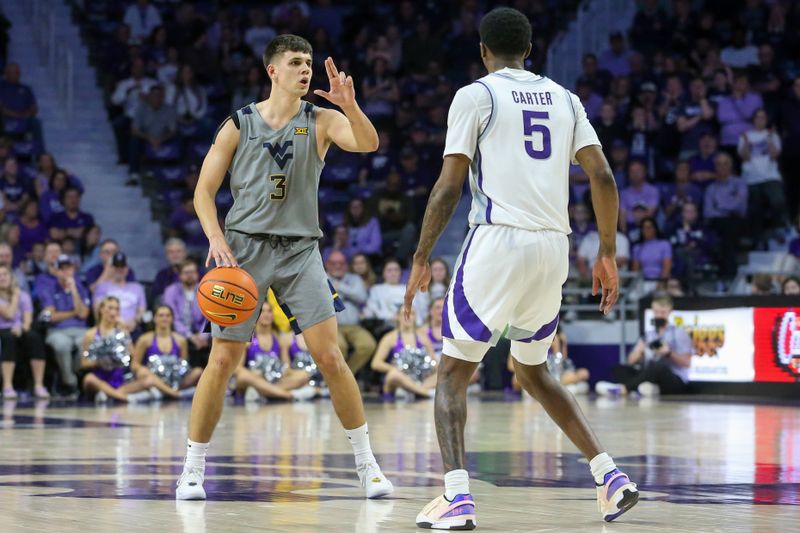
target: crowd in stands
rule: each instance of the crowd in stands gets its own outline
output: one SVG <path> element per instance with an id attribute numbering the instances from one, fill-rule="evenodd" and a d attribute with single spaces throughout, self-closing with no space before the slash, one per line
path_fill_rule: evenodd
<path id="1" fill-rule="evenodd" d="M 7 371 L 15 350 L 5 348 L 10 341 L 32 354 L 31 374 L 36 394 L 47 394 L 37 359 L 42 342 L 55 354 L 62 391 L 76 391 L 84 336 L 110 294 L 118 299 L 119 327 L 138 337 L 150 326 L 154 306 L 163 302 L 174 315 L 174 333 L 186 339 L 188 359 L 199 368 L 208 354 L 209 338 L 194 298 L 207 244 L 191 200 L 200 165 L 217 125 L 237 108 L 270 95 L 261 57 L 265 44 L 278 33 L 291 32 L 308 37 L 314 48 L 315 74 L 307 100 L 323 106 L 312 90 L 326 88 L 321 63 L 329 55 L 358 82 L 357 97 L 379 131 L 380 149 L 367 155 L 330 150 L 320 186 L 321 224 L 327 237 L 320 243 L 327 271 L 349 310 L 340 315 L 340 344 L 354 373 L 367 366 L 385 334 L 409 329 L 396 318 L 404 291 L 403 276 L 414 247 L 425 202 L 439 169 L 450 101 L 457 88 L 486 74 L 478 56 L 477 22 L 496 2 L 446 2 L 286 1 L 270 7 L 259 3 L 86 0 L 74 6 L 106 96 L 120 161 L 130 165 L 129 186 L 143 186 L 160 210 L 166 242 L 164 266 L 152 283 L 140 284 L 121 249 L 81 207 L 82 182 L 46 152 L 33 91 L 23 83 L 20 65 L 5 60 L 0 92 L 3 132 L 0 138 L 0 239 L 0 316 L 18 315 L 2 333 L 4 388 L 11 387 Z M 800 22 L 800 1 L 643 0 L 629 32 L 609 34 L 608 48 L 583 56 L 582 71 L 574 87 L 596 129 L 620 190 L 620 222 L 617 235 L 618 264 L 676 296 L 690 293 L 698 278 L 731 279 L 746 250 L 784 249 L 799 258 L 800 160 L 796 147 L 800 141 L 800 44 L 795 29 Z M 588 278 L 599 242 L 586 177 L 577 165 L 571 171 L 572 264 L 575 276 Z M 533 51 L 525 67 L 544 74 L 547 45 L 577 2 L 524 0 L 511 3 L 530 16 L 534 36 Z M 449 263 L 434 260 L 431 292 L 415 300 L 416 326 L 425 327 L 450 281 Z M 797 290 L 796 277 L 753 281 L 753 294 Z M 232 202 L 225 186 L 217 198 L 222 217 Z M 37 339 L 36 319 L 47 322 L 46 332 Z M 273 305 L 280 328 L 280 309 Z"/>

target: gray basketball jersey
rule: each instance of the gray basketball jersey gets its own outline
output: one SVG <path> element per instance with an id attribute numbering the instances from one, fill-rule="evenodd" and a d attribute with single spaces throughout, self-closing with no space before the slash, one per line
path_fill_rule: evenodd
<path id="1" fill-rule="evenodd" d="M 302 100 L 298 113 L 282 128 L 275 130 L 268 126 L 259 113 L 254 102 L 234 113 L 239 122 L 240 136 L 239 143 L 229 169 L 231 191 L 234 202 L 226 218 L 225 229 L 251 234 L 272 234 L 276 235 L 318 238 L 322 237 L 318 217 L 318 189 L 321 171 L 325 163 L 318 155 L 315 132 L 317 107 Z"/>

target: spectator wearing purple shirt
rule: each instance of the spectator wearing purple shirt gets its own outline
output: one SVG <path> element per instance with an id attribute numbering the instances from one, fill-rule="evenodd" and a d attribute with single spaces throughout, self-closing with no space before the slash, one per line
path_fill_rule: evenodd
<path id="1" fill-rule="evenodd" d="M 571 207 L 571 232 L 569 236 L 570 242 L 570 257 L 574 258 L 581 243 L 584 237 L 591 232 L 596 230 L 596 226 L 591 219 L 591 215 L 587 206 L 582 203 L 578 203 Z"/>
<path id="2" fill-rule="evenodd" d="M 48 224 L 53 215 L 64 212 L 64 208 L 61 202 L 61 195 L 68 185 L 68 177 L 65 171 L 57 170 L 49 180 L 49 186 L 47 190 L 43 191 L 39 198 L 39 208 L 42 219 Z"/>
<path id="3" fill-rule="evenodd" d="M 641 271 L 645 280 L 665 280 L 670 277 L 672 268 L 672 248 L 668 240 L 660 238 L 658 226 L 654 218 L 648 217 L 641 221 L 640 228 L 642 239 L 640 243 L 634 246 L 633 253 L 632 271 Z"/>
<path id="4" fill-rule="evenodd" d="M 660 197 L 658 189 L 654 186 L 646 182 L 646 167 L 640 160 L 634 160 L 629 163 L 628 170 L 628 178 L 629 186 L 622 190 L 620 194 L 620 226 L 624 234 L 627 230 L 627 224 L 634 222 L 633 209 L 636 206 L 643 206 L 647 211 L 645 216 L 650 217 L 654 216 L 659 206 Z"/>
<path id="5" fill-rule="evenodd" d="M 5 160 L 3 168 L 3 175 L 0 179 L 0 192 L 3 196 L 4 206 L 6 213 L 17 213 L 22 203 L 34 196 L 34 192 L 27 178 L 19 172 L 19 167 L 16 158 L 10 157 Z"/>
<path id="6" fill-rule="evenodd" d="M 51 240 L 45 243 L 43 262 L 44 270 L 39 269 L 35 276 L 33 284 L 35 299 L 38 299 L 39 291 L 49 291 L 56 285 L 58 281 L 57 277 L 58 273 L 57 260 L 62 254 L 62 248 L 59 242 Z"/>
<path id="7" fill-rule="evenodd" d="M 679 224 L 674 228 L 670 236 L 670 243 L 672 244 L 675 261 L 673 271 L 675 275 L 689 281 L 694 270 L 698 267 L 708 264 L 710 260 L 709 251 L 715 243 L 714 234 L 703 225 L 699 218 L 699 209 L 696 203 L 687 202 L 682 205 Z"/>
<path id="8" fill-rule="evenodd" d="M 45 351 L 43 342 L 36 330 L 31 329 L 33 313 L 33 308 L 30 296 L 24 291 L 17 287 L 15 278 L 9 266 L 0 266 L 0 337 L 2 366 L 3 400 L 15 399 L 17 394 L 13 387 L 13 377 L 16 364 L 20 355 L 24 354 L 29 357 L 35 386 L 34 393 L 37 398 L 49 398 L 49 394 L 43 383 L 45 364 Z"/>
<path id="9" fill-rule="evenodd" d="M 24 255 L 19 259 L 25 259 L 25 255 L 29 253 L 34 244 L 39 243 L 44 243 L 48 237 L 48 229 L 44 223 L 40 220 L 38 206 L 37 202 L 33 199 L 28 199 L 20 206 L 20 210 L 18 224 L 20 231 L 20 250 Z"/>
<path id="10" fill-rule="evenodd" d="M 164 245 L 164 252 L 168 265 L 160 270 L 158 272 L 151 287 L 151 301 L 158 301 L 164 293 L 165 289 L 170 285 L 179 281 L 179 269 L 181 265 L 188 257 L 188 252 L 185 244 L 180 238 L 168 238 Z"/>
<path id="11" fill-rule="evenodd" d="M 50 315 L 46 342 L 54 350 L 57 363 L 59 367 L 62 382 L 69 392 L 77 391 L 77 378 L 74 370 L 78 368 L 77 358 L 72 355 L 81 347 L 86 328 L 86 320 L 89 315 L 90 296 L 87 289 L 75 278 L 75 267 L 68 256 L 61 255 L 56 262 L 56 284 L 37 289 L 42 309 Z"/>
<path id="12" fill-rule="evenodd" d="M 146 308 L 146 300 L 143 286 L 137 282 L 131 282 L 125 281 L 129 270 L 125 253 L 117 252 L 112 259 L 113 274 L 110 280 L 96 285 L 92 297 L 96 314 L 103 297 L 110 295 L 114 296 L 120 301 L 120 314 L 121 328 L 130 333 L 135 331 L 139 325 Z"/>
<path id="13" fill-rule="evenodd" d="M 675 179 L 674 184 L 670 184 L 662 192 L 667 193 L 662 195 L 664 214 L 667 220 L 667 226 L 670 227 L 678 223 L 683 205 L 691 203 L 697 206 L 701 205 L 703 200 L 703 193 L 701 189 L 690 181 L 689 163 L 686 161 L 679 161 L 675 169 Z"/>
<path id="14" fill-rule="evenodd" d="M 615 32 L 609 35 L 610 48 L 602 52 L 598 60 L 600 69 L 610 72 L 614 77 L 627 76 L 630 72 L 629 59 L 633 52 L 626 48 L 624 38 L 621 32 Z"/>
<path id="15" fill-rule="evenodd" d="M 610 73 L 606 70 L 598 68 L 598 60 L 596 55 L 592 53 L 586 53 L 582 59 L 582 73 L 578 78 L 577 83 L 586 82 L 591 85 L 592 91 L 604 97 L 609 94 L 612 78 Z"/>
<path id="16" fill-rule="evenodd" d="M 747 186 L 744 181 L 732 174 L 733 166 L 732 158 L 725 152 L 717 154 L 715 161 L 717 176 L 716 181 L 707 187 L 704 198 L 704 216 L 710 227 L 716 232 L 720 239 L 720 274 L 725 277 L 733 276 L 737 269 L 736 255 L 740 237 L 745 233 L 748 196 Z"/>
<path id="17" fill-rule="evenodd" d="M 693 78 L 689 85 L 689 98 L 680 108 L 676 126 L 682 136 L 681 147 L 681 158 L 688 158 L 696 153 L 701 136 L 707 132 L 713 132 L 714 126 L 713 121 L 715 113 L 714 109 L 708 100 L 706 87 L 702 78 Z"/>
<path id="18" fill-rule="evenodd" d="M 800 259 L 800 237 L 796 237 L 790 241 L 788 249 L 789 253 L 798 259 Z M 800 232 L 800 215 L 797 216 L 795 228 L 799 234 Z"/>
<path id="19" fill-rule="evenodd" d="M 188 193 L 183 197 L 181 205 L 176 208 L 169 220 L 170 227 L 168 231 L 170 237 L 176 237 L 182 239 L 190 250 L 204 254 L 208 246 L 208 242 L 194 208 L 192 194 Z"/>
<path id="20" fill-rule="evenodd" d="M 4 71 L 4 79 L 0 84 L 0 109 L 4 122 L 4 128 L 7 134 L 17 135 L 31 132 L 35 140 L 41 147 L 41 125 L 37 118 L 38 108 L 34 93 L 28 85 L 20 83 L 21 73 L 19 65 L 13 62 L 7 64 Z"/>
<path id="21" fill-rule="evenodd" d="M 584 107 L 587 115 L 590 121 L 594 120 L 599 116 L 603 101 L 602 97 L 592 91 L 592 86 L 588 81 L 578 80 L 576 87 L 576 93 Z"/>
<path id="22" fill-rule="evenodd" d="M 84 275 L 84 282 L 90 291 L 94 292 L 97 285 L 112 280 L 114 273 L 114 267 L 112 264 L 113 257 L 120 251 L 118 243 L 113 239 L 105 239 L 99 245 L 99 254 L 98 252 L 99 263 L 88 269 Z M 128 267 L 128 273 L 125 281 L 137 281 L 132 268 Z"/>
<path id="23" fill-rule="evenodd" d="M 71 187 L 67 187 L 62 194 L 62 203 L 64 207 L 64 212 L 53 215 L 48 222 L 50 237 L 56 240 L 60 240 L 67 236 L 80 240 L 86 228 L 95 225 L 94 219 L 92 215 L 80 210 L 80 200 L 81 196 L 78 189 Z"/>
<path id="24" fill-rule="evenodd" d="M 174 317 L 174 330 L 187 338 L 189 349 L 189 360 L 193 367 L 204 367 L 207 362 L 210 344 L 210 339 L 208 334 L 204 332 L 207 321 L 201 311 L 197 302 L 196 295 L 199 279 L 199 270 L 196 262 L 192 260 L 185 260 L 179 264 L 179 280 L 166 288 L 163 295 L 162 304 L 166 305 L 172 310 Z"/>
<path id="25" fill-rule="evenodd" d="M 345 217 L 345 224 L 348 230 L 348 245 L 346 255 L 351 257 L 358 253 L 362 253 L 373 256 L 380 255 L 382 248 L 382 239 L 380 226 L 376 217 L 368 215 L 366 212 L 363 200 L 359 198 L 355 198 L 350 201 Z"/>
<path id="26" fill-rule="evenodd" d="M 720 99 L 717 110 L 717 117 L 721 128 L 720 137 L 720 143 L 722 147 L 727 149 L 731 154 L 735 154 L 739 138 L 744 132 L 751 128 L 751 118 L 756 110 L 763 107 L 763 101 L 760 95 L 749 90 L 749 82 L 746 73 L 740 72 L 735 74 L 733 86 L 733 91 L 731 95 Z"/>
<path id="27" fill-rule="evenodd" d="M 348 261 L 352 259 L 346 255 L 349 253 L 349 239 L 347 226 L 341 225 L 337 225 L 333 232 L 333 237 L 331 243 L 323 249 L 322 254 L 323 260 L 327 260 L 331 253 L 338 251 L 344 255 Z"/>
<path id="28" fill-rule="evenodd" d="M 698 142 L 699 152 L 689 159 L 690 173 L 691 180 L 698 185 L 704 190 L 716 177 L 716 173 L 714 161 L 717 151 L 717 138 L 712 132 L 707 132 L 702 134 Z"/>

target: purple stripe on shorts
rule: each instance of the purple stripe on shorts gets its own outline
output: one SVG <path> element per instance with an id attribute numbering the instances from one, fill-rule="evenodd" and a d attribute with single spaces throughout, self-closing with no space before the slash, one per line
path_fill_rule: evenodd
<path id="1" fill-rule="evenodd" d="M 491 339 L 492 334 L 488 327 L 484 324 L 471 307 L 465 295 L 463 286 L 464 268 L 467 258 L 468 252 L 477 229 L 476 226 L 472 231 L 465 247 L 462 257 L 461 263 L 457 272 L 453 293 L 455 318 L 467 334 L 473 339 L 477 341 L 487 342 Z"/>
<path id="2" fill-rule="evenodd" d="M 442 322 L 441 330 L 442 332 L 442 336 L 448 338 L 452 339 L 453 337 L 452 331 L 450 326 L 449 317 L 449 309 L 448 305 L 449 301 L 449 291 L 445 296 L 443 305 Z"/>
<path id="3" fill-rule="evenodd" d="M 517 342 L 524 342 L 539 341 L 546 338 L 553 333 L 556 329 L 559 322 L 559 317 L 558 312 L 554 319 L 550 322 L 544 325 L 536 332 L 530 337 L 522 339 Z"/>

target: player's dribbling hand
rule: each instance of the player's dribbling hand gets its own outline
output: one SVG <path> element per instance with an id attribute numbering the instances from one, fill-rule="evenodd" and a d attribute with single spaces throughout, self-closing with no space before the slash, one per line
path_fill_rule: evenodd
<path id="1" fill-rule="evenodd" d="M 355 104 L 355 94 L 353 80 L 351 76 L 346 76 L 344 72 L 339 72 L 334 63 L 332 58 L 328 57 L 325 61 L 325 66 L 330 84 L 330 89 L 328 92 L 321 90 L 314 90 L 314 94 L 322 97 L 341 108 L 345 108 Z"/>
<path id="2" fill-rule="evenodd" d="M 414 261 L 411 272 L 408 279 L 404 301 L 404 317 L 409 320 L 413 300 L 418 291 L 423 292 L 427 292 L 431 277 L 430 263 L 427 260 L 423 262 Z"/>
<path id="3" fill-rule="evenodd" d="M 615 256 L 598 256 L 592 271 L 592 296 L 597 295 L 600 288 L 601 290 L 601 300 L 599 309 L 605 316 L 609 313 L 618 300 L 619 294 L 619 280 Z"/>
<path id="4" fill-rule="evenodd" d="M 211 260 L 213 259 L 217 267 L 237 267 L 238 264 L 229 246 L 222 235 L 209 239 L 209 250 L 205 265 L 208 268 L 211 264 Z"/>

